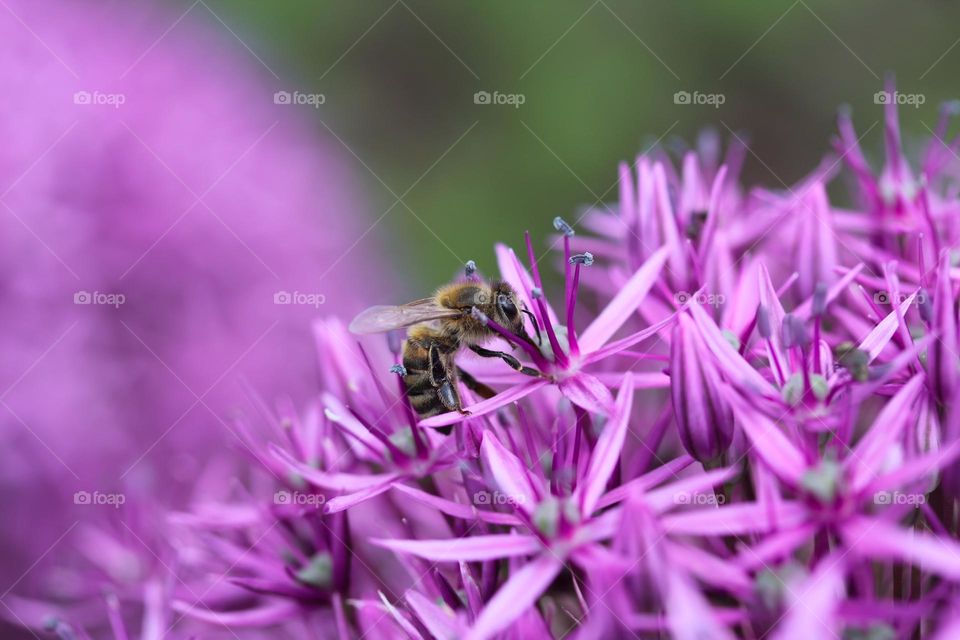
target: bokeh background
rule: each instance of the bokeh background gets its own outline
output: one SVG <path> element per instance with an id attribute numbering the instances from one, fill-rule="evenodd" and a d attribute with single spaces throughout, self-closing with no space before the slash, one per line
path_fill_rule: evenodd
<path id="1" fill-rule="evenodd" d="M 289 0 L 277 4 L 252 0 L 204 0 L 279 78 L 279 84 L 324 94 L 327 102 L 312 115 L 317 127 L 348 145 L 378 217 L 416 184 L 383 218 L 377 232 L 394 239 L 393 256 L 421 293 L 434 286 L 469 257 L 490 268 L 490 246 L 497 240 L 517 241 L 522 228 L 546 228 L 555 215 L 574 217 L 579 206 L 616 198 L 616 165 L 657 141 L 692 140 L 705 125 L 744 136 L 752 151 L 745 168 L 747 179 L 776 189 L 799 179 L 829 151 L 839 105 L 851 106 L 860 133 L 867 132 L 882 115 L 873 98 L 887 72 L 895 73 L 901 91 L 925 95 L 924 105 L 900 110 L 906 134 L 928 135 L 942 101 L 960 97 L 956 79 L 960 64 L 960 5 L 934 0 L 905 3 L 892 0 L 816 1 L 640 1 L 606 0 L 363 1 Z M 672 95 L 679 90 L 724 94 L 722 106 L 676 106 Z M 474 104 L 475 91 L 524 95 L 522 107 Z M 178 4 L 194 18 L 216 21 L 203 6 L 188 0 Z M 866 148 L 881 151 L 880 127 L 863 137 Z"/>

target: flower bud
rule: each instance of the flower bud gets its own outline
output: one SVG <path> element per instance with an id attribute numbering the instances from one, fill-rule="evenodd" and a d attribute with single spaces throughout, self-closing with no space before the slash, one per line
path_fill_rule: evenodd
<path id="1" fill-rule="evenodd" d="M 695 324 L 687 315 L 681 315 L 672 333 L 670 361 L 671 395 L 675 418 L 681 442 L 688 453 L 703 464 L 714 461 L 729 449 L 733 436 L 733 420 L 732 411 L 720 392 L 720 378 L 712 362 L 711 356 L 697 332 Z"/>

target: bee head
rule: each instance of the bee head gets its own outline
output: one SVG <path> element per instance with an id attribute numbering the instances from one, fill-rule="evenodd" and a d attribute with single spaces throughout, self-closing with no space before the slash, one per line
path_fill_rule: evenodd
<path id="1" fill-rule="evenodd" d="M 494 282 L 492 286 L 494 297 L 493 313 L 496 321 L 506 328 L 519 335 L 524 335 L 523 318 L 518 297 L 510 285 L 504 282 Z"/>

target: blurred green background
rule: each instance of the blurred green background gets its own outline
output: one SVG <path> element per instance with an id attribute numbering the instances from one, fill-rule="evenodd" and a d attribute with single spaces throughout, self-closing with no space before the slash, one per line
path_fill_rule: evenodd
<path id="1" fill-rule="evenodd" d="M 955 80 L 960 63 L 960 5 L 936 1 L 668 1 L 366 0 L 207 0 L 170 2 L 217 29 L 233 31 L 277 88 L 323 93 L 327 101 L 317 110 L 306 108 L 322 134 L 339 138 L 366 191 L 370 220 L 378 219 L 401 195 L 405 203 L 394 206 L 376 228 L 418 290 L 430 290 L 471 257 L 483 268 L 493 268 L 491 245 L 498 240 L 518 245 L 526 227 L 545 238 L 554 215 L 574 217 L 577 209 L 600 198 L 616 201 L 616 166 L 656 140 L 693 139 L 704 126 L 746 133 L 752 152 L 745 170 L 746 180 L 775 188 L 803 177 L 829 151 L 838 105 L 851 104 L 859 133 L 882 118 L 873 98 L 887 72 L 895 72 L 901 92 L 924 94 L 924 105 L 900 109 L 906 133 L 919 137 L 935 126 L 939 102 L 960 96 Z M 720 108 L 673 104 L 678 90 L 723 93 L 725 102 Z M 524 95 L 523 106 L 474 104 L 475 91 Z M 881 150 L 881 126 L 874 127 L 862 142 L 868 149 Z"/>

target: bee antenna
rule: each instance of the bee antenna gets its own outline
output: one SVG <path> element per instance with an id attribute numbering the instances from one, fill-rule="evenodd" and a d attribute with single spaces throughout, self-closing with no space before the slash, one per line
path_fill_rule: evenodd
<path id="1" fill-rule="evenodd" d="M 522 307 L 521 311 L 529 317 L 535 329 L 537 338 L 537 342 L 538 346 L 542 346 L 542 338 L 540 329 L 539 325 L 535 316 L 531 311 L 527 309 L 525 303 Z"/>

